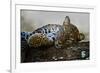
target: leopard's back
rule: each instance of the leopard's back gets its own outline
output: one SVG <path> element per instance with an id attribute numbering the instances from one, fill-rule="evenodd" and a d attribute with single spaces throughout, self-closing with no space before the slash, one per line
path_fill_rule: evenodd
<path id="1" fill-rule="evenodd" d="M 60 37 L 61 33 L 65 32 L 64 31 L 62 25 L 56 24 L 49 24 L 44 26 L 40 28 L 39 28 L 31 33 L 33 33 L 33 34 L 37 33 L 41 33 L 46 35 L 53 34 L 54 36 L 55 41 L 56 40 Z"/>

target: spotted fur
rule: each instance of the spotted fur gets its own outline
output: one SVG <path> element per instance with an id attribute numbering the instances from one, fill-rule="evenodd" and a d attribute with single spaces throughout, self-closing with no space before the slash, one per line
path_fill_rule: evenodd
<path id="1" fill-rule="evenodd" d="M 48 43 L 54 43 L 54 44 L 56 48 L 60 48 L 64 45 L 62 44 L 68 45 L 79 41 L 80 39 L 80 34 L 78 28 L 74 25 L 70 23 L 70 19 L 69 16 L 66 16 L 64 21 L 63 24 L 64 25 L 54 24 L 49 24 L 37 29 L 37 30 L 34 31 L 27 35 L 28 44 L 31 46 L 36 47 L 38 47 L 45 44 L 47 45 L 51 45 Z M 33 44 L 34 42 L 36 44 Z M 32 41 L 33 43 L 31 43 Z"/>

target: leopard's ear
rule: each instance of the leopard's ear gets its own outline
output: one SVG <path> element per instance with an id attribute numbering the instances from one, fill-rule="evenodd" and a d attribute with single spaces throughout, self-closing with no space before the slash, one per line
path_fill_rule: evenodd
<path id="1" fill-rule="evenodd" d="M 67 25 L 70 24 L 70 20 L 69 16 L 66 16 L 64 21 L 63 24 L 63 25 Z"/>

